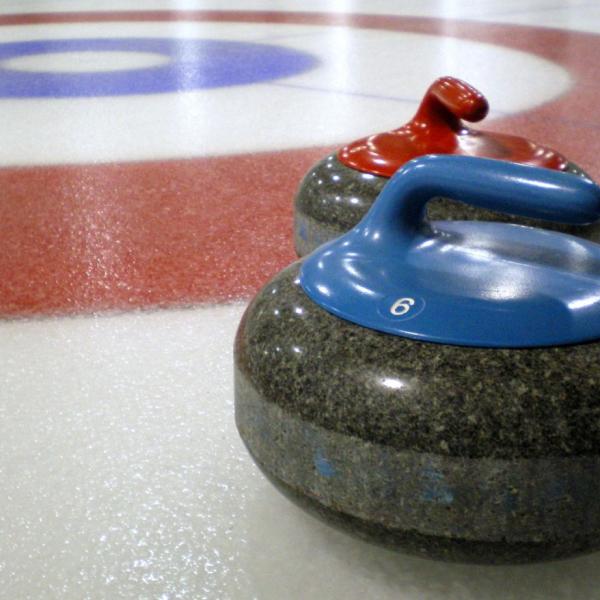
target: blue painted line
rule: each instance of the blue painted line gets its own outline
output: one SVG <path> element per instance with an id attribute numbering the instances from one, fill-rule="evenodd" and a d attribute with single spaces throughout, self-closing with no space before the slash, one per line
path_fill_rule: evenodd
<path id="1" fill-rule="evenodd" d="M 87 72 L 81 73 L 20 71 L 0 66 L 0 97 L 25 98 L 50 98 L 116 96 L 139 94 L 150 94 L 225 87 L 266 82 L 302 73 L 314 68 L 319 64 L 318 58 L 308 53 L 280 46 L 235 41 L 168 38 L 103 38 L 30 41 L 0 44 L 0 61 L 31 55 L 72 52 L 76 53 L 117 51 L 126 52 L 147 52 L 166 56 L 170 62 L 160 66 L 103 72 Z"/>
<path id="2" fill-rule="evenodd" d="M 370 99 L 392 101 L 405 104 L 419 105 L 421 99 L 410 98 L 394 96 L 388 96 L 328 88 L 323 88 L 298 84 L 276 82 L 271 85 L 293 89 L 304 90 L 308 92 L 321 93 L 340 95 Z M 546 117 L 537 117 L 534 115 L 527 115 L 527 119 L 534 122 L 536 121 L 553 122 L 570 126 L 575 128 L 594 129 L 599 129 L 600 125 L 596 122 L 559 117 L 553 117 L 551 120 Z M 515 112 L 511 112 L 494 109 L 492 118 L 503 117 L 507 117 L 516 116 L 523 113 Z M 476 129 L 479 124 L 475 125 Z"/>
<path id="3" fill-rule="evenodd" d="M 422 99 L 407 98 L 392 96 L 388 96 L 343 90 L 328 88 L 322 88 L 314 86 L 309 86 L 298 84 L 276 82 L 271 84 L 276 86 L 302 90 L 313 92 L 364 98 L 369 99 L 388 100 L 402 103 L 418 105 Z"/>

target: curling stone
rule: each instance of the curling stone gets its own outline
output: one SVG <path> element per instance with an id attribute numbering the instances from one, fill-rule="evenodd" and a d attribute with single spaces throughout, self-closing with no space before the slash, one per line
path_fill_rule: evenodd
<path id="1" fill-rule="evenodd" d="M 600 245 L 567 234 L 503 223 L 470 221 L 426 221 L 426 202 L 441 195 L 486 209 L 582 225 L 600 217 L 600 187 L 575 175 L 490 159 L 432 155 L 410 161 L 390 181 L 358 226 L 278 274 L 251 302 L 239 326 L 235 347 L 235 413 L 238 430 L 255 462 L 280 490 L 321 517 L 368 539 L 426 557 L 484 563 L 517 563 L 564 557 L 600 549 Z"/>
<path id="2" fill-rule="evenodd" d="M 362 139 L 348 145 L 316 164 L 303 179 L 295 197 L 294 220 L 294 241 L 298 256 L 304 256 L 322 244 L 341 235 L 356 225 L 366 213 L 391 176 L 410 159 L 427 154 L 451 154 L 477 156 L 507 160 L 587 176 L 580 168 L 555 151 L 525 138 L 470 129 L 461 120 L 476 122 L 482 120 L 488 112 L 488 102 L 481 93 L 466 83 L 451 77 L 445 77 L 437 80 L 430 86 L 414 118 L 401 128 Z M 534 219 L 518 218 L 479 207 L 467 206 L 441 197 L 428 204 L 430 219 L 512 221 L 522 224 L 559 230 L 600 242 L 600 227 L 558 224 L 550 225 Z"/>

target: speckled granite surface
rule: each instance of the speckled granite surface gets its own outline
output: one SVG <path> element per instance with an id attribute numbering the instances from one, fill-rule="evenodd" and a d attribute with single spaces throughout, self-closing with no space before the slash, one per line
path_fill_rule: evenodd
<path id="1" fill-rule="evenodd" d="M 326 517 L 363 536 L 426 556 L 487 563 L 522 562 L 566 556 L 600 547 L 600 403 L 598 365 L 600 361 L 600 344 L 523 350 L 470 348 L 417 342 L 372 331 L 334 317 L 310 301 L 297 282 L 298 262 L 272 280 L 250 305 L 239 328 L 236 344 L 236 419 L 240 433 L 258 465 L 288 493 Z"/>
<path id="2" fill-rule="evenodd" d="M 294 225 L 294 238 L 296 250 L 299 256 L 304 256 L 323 243 L 340 235 L 350 229 L 359 222 L 369 209 L 388 180 L 387 178 L 364 173 L 347 167 L 338 160 L 335 154 L 331 154 L 317 164 L 305 177 L 299 187 L 295 198 Z M 600 242 L 600 225 L 582 226 L 565 225 L 558 223 L 512 216 L 483 209 L 448 199 L 440 198 L 428 203 L 428 215 L 431 220 L 484 220 L 515 223 L 564 232 Z M 570 170 L 574 174 L 586 175 L 580 168 L 571 163 Z"/>

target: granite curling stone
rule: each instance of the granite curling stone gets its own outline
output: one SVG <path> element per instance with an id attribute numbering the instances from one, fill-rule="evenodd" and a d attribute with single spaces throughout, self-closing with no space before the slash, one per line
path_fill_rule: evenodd
<path id="1" fill-rule="evenodd" d="M 235 341 L 235 414 L 238 431 L 256 464 L 283 493 L 321 518 L 369 540 L 424 557 L 491 564 L 528 562 L 565 557 L 600 549 L 600 245 L 566 234 L 509 224 L 471 221 L 428 221 L 424 215 L 427 201 L 441 195 L 485 208 L 575 224 L 597 220 L 600 215 L 600 187 L 575 175 L 495 160 L 468 157 L 430 156 L 409 161 L 389 182 L 359 226 L 284 270 L 263 288 L 245 311 Z"/>
<path id="2" fill-rule="evenodd" d="M 476 122 L 482 120 L 488 112 L 488 102 L 480 92 L 466 83 L 451 77 L 444 77 L 435 81 L 428 90 L 416 114 L 410 122 L 396 130 L 371 136 L 357 141 L 328 156 L 313 167 L 303 179 L 296 194 L 294 204 L 294 241 L 297 254 L 303 257 L 320 245 L 345 233 L 360 221 L 394 172 L 409 160 L 427 154 L 450 154 L 479 156 L 506 160 L 574 173 L 588 178 L 584 171 L 557 152 L 525 138 L 470 129 L 461 120 Z M 467 205 L 439 197 L 428 205 L 430 219 L 515 221 L 514 216 L 487 209 Z M 527 225 L 554 229 L 600 242 L 600 226 L 593 227 L 558 223 L 550 224 L 521 216 L 516 222 Z"/>

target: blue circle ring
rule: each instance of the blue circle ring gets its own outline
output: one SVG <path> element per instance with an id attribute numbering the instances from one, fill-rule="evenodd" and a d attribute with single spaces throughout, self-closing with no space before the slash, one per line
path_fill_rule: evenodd
<path id="1" fill-rule="evenodd" d="M 114 96 L 159 93 L 216 88 L 265 82 L 302 73 L 319 65 L 319 59 L 308 53 L 276 45 L 222 40 L 165 38 L 99 38 L 94 39 L 41 40 L 0 44 L 0 61 L 31 55 L 72 52 L 141 52 L 158 54 L 168 58 L 168 63 L 152 67 L 95 72 L 76 72 L 21 71 L 4 67 L 0 62 L 0 97 L 27 98 L 44 98 Z"/>

